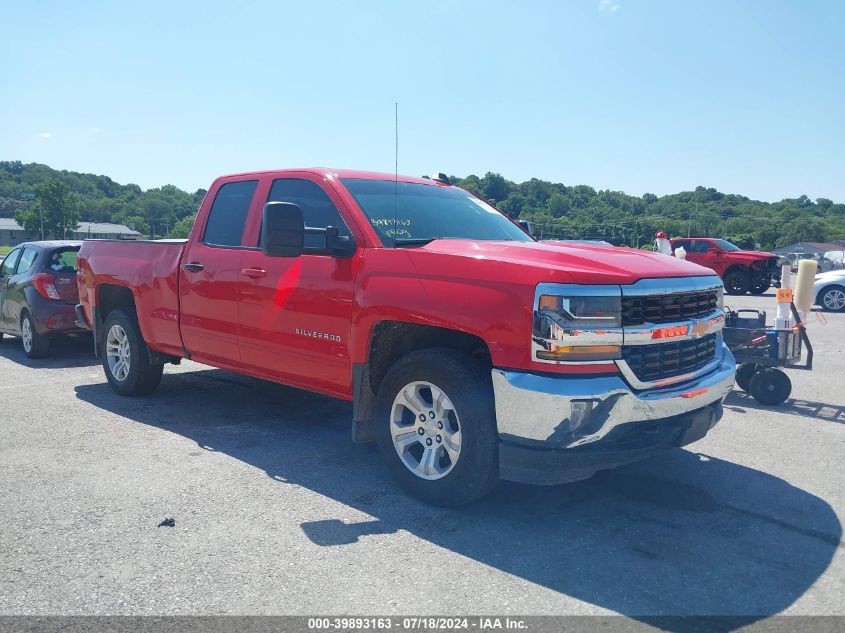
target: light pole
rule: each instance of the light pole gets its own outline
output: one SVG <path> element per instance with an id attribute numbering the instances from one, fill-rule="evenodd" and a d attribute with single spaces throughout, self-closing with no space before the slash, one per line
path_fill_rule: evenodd
<path id="1" fill-rule="evenodd" d="M 38 202 L 39 202 L 40 227 L 40 240 L 42 241 L 44 240 L 44 236 L 43 213 L 43 201 L 39 198 Z"/>

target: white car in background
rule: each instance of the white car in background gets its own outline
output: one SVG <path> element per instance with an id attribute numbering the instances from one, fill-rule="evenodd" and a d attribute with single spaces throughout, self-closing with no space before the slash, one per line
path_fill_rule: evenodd
<path id="1" fill-rule="evenodd" d="M 845 311 L 845 270 L 840 269 L 822 273 L 815 276 L 814 291 L 815 303 L 820 306 L 823 310 L 828 311 L 842 312 Z"/>

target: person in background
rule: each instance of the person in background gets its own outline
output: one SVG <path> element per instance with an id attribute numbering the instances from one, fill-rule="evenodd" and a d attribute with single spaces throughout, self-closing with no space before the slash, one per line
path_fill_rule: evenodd
<path id="1" fill-rule="evenodd" d="M 662 230 L 658 230 L 655 235 L 654 248 L 655 252 L 658 252 L 662 254 L 672 256 L 672 248 L 670 242 L 668 241 L 666 232 Z"/>
<path id="2" fill-rule="evenodd" d="M 52 270 L 57 272 L 62 270 L 64 268 L 64 264 L 60 260 L 58 252 L 53 252 L 51 256 L 49 268 Z"/>

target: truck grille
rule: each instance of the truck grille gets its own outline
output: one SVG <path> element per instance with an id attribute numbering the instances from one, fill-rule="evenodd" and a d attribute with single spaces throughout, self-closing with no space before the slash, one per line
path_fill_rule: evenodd
<path id="1" fill-rule="evenodd" d="M 626 346 L 622 347 L 622 356 L 638 380 L 642 382 L 651 382 L 673 377 L 700 369 L 712 361 L 715 355 L 717 338 L 717 334 L 711 334 L 701 338 L 689 340 L 648 345 Z"/>
<path id="2" fill-rule="evenodd" d="M 704 291 L 652 296 L 623 296 L 621 301 L 622 309 L 622 326 L 634 326 L 649 323 L 669 323 L 702 317 L 710 314 L 718 308 L 719 291 L 714 289 Z"/>

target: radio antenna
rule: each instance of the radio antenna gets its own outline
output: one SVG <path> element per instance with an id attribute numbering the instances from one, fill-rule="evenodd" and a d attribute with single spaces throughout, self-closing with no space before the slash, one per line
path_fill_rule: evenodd
<path id="1" fill-rule="evenodd" d="M 398 158 L 399 146 L 398 123 L 398 102 L 395 102 L 395 171 L 394 206 L 394 221 L 392 238 L 395 245 L 397 230 L 397 217 L 398 213 L 397 209 L 398 205 Z"/>

